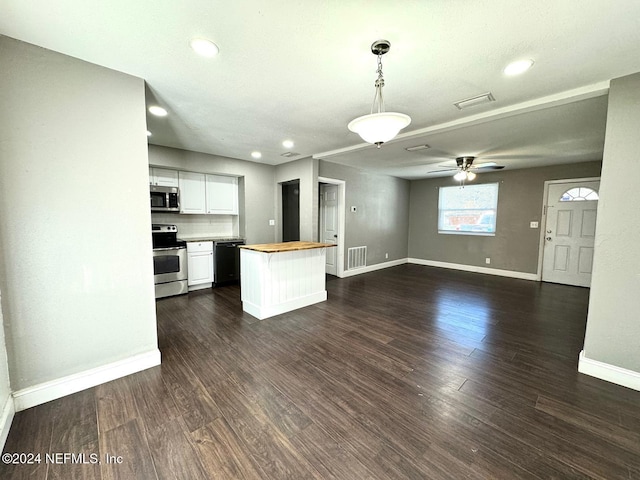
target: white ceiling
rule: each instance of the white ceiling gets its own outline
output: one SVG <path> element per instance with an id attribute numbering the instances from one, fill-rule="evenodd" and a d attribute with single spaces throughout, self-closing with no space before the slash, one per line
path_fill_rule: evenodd
<path id="1" fill-rule="evenodd" d="M 160 119 L 148 115 L 152 143 L 248 160 L 253 149 L 263 152 L 262 163 L 275 164 L 286 162 L 282 140 L 293 139 L 298 158 L 312 156 L 406 178 L 418 178 L 461 155 L 477 155 L 481 161 L 494 161 L 509 168 L 602 159 L 608 80 L 640 71 L 640 0 L 460 0 L 384 1 L 242 0 L 232 1 L 190 0 L 186 2 L 149 0 L 3 0 L 0 30 L 5 35 L 146 79 L 148 104 L 164 105 L 170 116 Z M 345 127 L 351 119 L 370 112 L 377 59 L 370 53 L 370 43 L 381 38 L 391 41 L 391 51 L 383 57 L 386 109 L 410 114 L 413 123 L 395 140 L 378 149 L 366 145 Z M 198 56 L 188 47 L 190 38 L 207 37 L 218 44 L 221 54 L 210 60 Z M 525 58 L 536 60 L 532 69 L 519 77 L 506 77 L 501 71 L 510 61 Z M 497 101 L 459 111 L 453 102 L 491 91 Z M 432 147 L 420 153 L 406 152 L 405 147 L 427 143 Z"/>

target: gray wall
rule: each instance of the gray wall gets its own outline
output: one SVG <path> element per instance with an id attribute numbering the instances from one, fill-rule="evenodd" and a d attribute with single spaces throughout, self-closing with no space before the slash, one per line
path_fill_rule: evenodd
<path id="1" fill-rule="evenodd" d="M 275 208 L 275 189 L 274 170 L 273 166 L 207 154 L 153 145 L 149 145 L 149 164 L 203 173 L 220 174 L 227 174 L 241 177 L 240 200 L 240 217 L 239 234 L 245 238 L 248 243 L 270 243 L 275 241 L 276 226 L 269 226 L 269 219 L 276 219 Z M 180 232 L 180 223 L 193 220 L 193 216 L 215 221 L 214 215 L 164 215 L 162 218 L 177 224 Z"/>
<path id="2" fill-rule="evenodd" d="M 9 414 L 11 409 L 10 400 L 12 403 L 8 367 L 8 361 L 4 333 L 4 325 L 2 311 L 0 308 L 0 421 L 4 420 L 4 413 Z M 0 451 L 3 449 L 9 429 L 7 427 L 5 432 L 0 431 Z M 0 306 L 1 304 L 2 295 L 0 291 Z M 1 422 L 0 424 L 0 430 L 4 426 Z"/>
<path id="3" fill-rule="evenodd" d="M 610 86 L 606 134 L 595 244 L 594 267 L 591 288 L 584 352 L 585 357 L 640 373 L 640 250 L 637 245 L 640 234 L 640 224 L 638 210 L 640 203 L 640 190 L 638 186 L 638 155 L 640 145 L 640 73 L 612 81 Z"/>
<path id="4" fill-rule="evenodd" d="M 545 181 L 569 178 L 595 177 L 600 175 L 600 161 L 549 167 L 479 173 L 474 184 L 499 182 L 497 225 L 496 236 L 478 236 L 438 234 L 438 203 L 439 187 L 457 185 L 450 176 L 411 182 L 409 236 L 409 257 L 419 259 L 529 273 L 537 272 L 540 229 L 530 229 L 529 221 L 541 221 L 541 214 Z M 485 265 L 485 257 L 491 257 L 491 265 Z"/>
<path id="5" fill-rule="evenodd" d="M 157 342 L 150 226 L 144 85 L 142 80 L 5 37 L 0 37 L 0 241 L 0 285 L 11 385 L 15 391 L 141 354 L 157 351 Z"/>
<path id="6" fill-rule="evenodd" d="M 298 160 L 279 165 L 275 167 L 275 181 L 279 184 L 293 180 L 300 179 L 300 191 L 299 195 L 300 203 L 300 240 L 305 241 L 317 241 L 318 237 L 318 160 L 309 158 Z M 282 241 L 282 229 L 281 225 L 282 217 L 282 197 L 280 184 L 278 185 L 276 193 L 277 197 L 277 220 L 276 241 Z"/>
<path id="7" fill-rule="evenodd" d="M 388 176 L 376 174 L 326 161 L 320 161 L 318 176 L 345 181 L 345 213 L 346 223 L 345 250 L 345 271 L 347 259 L 346 250 L 351 247 L 367 246 L 367 264 L 371 265 L 406 258 L 407 252 L 409 221 L 409 181 Z M 357 206 L 356 214 L 350 211 L 351 206 Z M 389 253 L 389 258 L 385 259 L 385 253 Z"/>

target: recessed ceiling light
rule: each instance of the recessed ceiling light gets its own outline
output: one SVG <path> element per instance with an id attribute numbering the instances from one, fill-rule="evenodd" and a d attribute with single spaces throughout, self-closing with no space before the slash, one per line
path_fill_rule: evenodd
<path id="1" fill-rule="evenodd" d="M 205 57 L 213 57 L 219 53 L 219 49 L 217 45 L 211 41 L 206 39 L 200 38 L 193 38 L 190 43 L 191 48 L 198 54 Z"/>
<path id="2" fill-rule="evenodd" d="M 294 142 L 291 140 L 286 140 L 282 142 L 282 145 L 286 148 L 292 148 L 294 146 Z"/>
<path id="3" fill-rule="evenodd" d="M 534 62 L 529 59 L 524 60 L 519 60 L 511 63 L 502 71 L 507 75 L 512 76 L 521 74 L 531 68 Z"/>
<path id="4" fill-rule="evenodd" d="M 164 108 L 157 106 L 152 106 L 148 109 L 151 114 L 152 114 L 156 116 L 163 117 L 168 115 L 168 113 Z"/>
<path id="5" fill-rule="evenodd" d="M 251 156 L 255 159 L 260 159 L 262 156 L 261 152 L 257 151 L 253 151 L 251 154 Z"/>
<path id="6" fill-rule="evenodd" d="M 153 136 L 152 135 L 152 134 L 148 129 L 147 131 L 147 137 Z"/>

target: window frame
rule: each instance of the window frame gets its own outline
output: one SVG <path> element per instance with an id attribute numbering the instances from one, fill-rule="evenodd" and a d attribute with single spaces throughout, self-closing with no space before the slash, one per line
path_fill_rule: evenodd
<path id="1" fill-rule="evenodd" d="M 457 186 L 440 186 L 438 194 L 438 206 L 437 233 L 447 235 L 485 236 L 495 236 L 497 231 L 497 227 L 499 188 L 499 182 L 490 182 L 470 185 L 468 184 L 463 187 Z M 463 209 L 465 208 L 442 208 L 443 189 L 454 189 L 463 190 L 469 188 L 484 187 L 489 185 L 494 187 L 495 191 L 495 205 L 490 207 L 482 207 Z M 446 211 L 461 211 L 466 210 L 477 212 L 473 214 L 477 216 L 480 210 L 480 217 L 486 214 L 493 214 L 493 231 L 476 231 L 468 229 L 460 230 L 445 230 L 441 228 L 444 217 Z M 482 225 L 480 222 L 472 225 Z"/>

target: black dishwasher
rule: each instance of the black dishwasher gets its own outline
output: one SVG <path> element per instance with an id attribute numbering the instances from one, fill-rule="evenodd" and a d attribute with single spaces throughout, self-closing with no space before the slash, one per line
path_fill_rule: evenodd
<path id="1" fill-rule="evenodd" d="M 214 242 L 214 282 L 215 286 L 238 282 L 240 278 L 240 250 L 238 247 L 245 244 L 244 240 L 225 240 Z"/>

